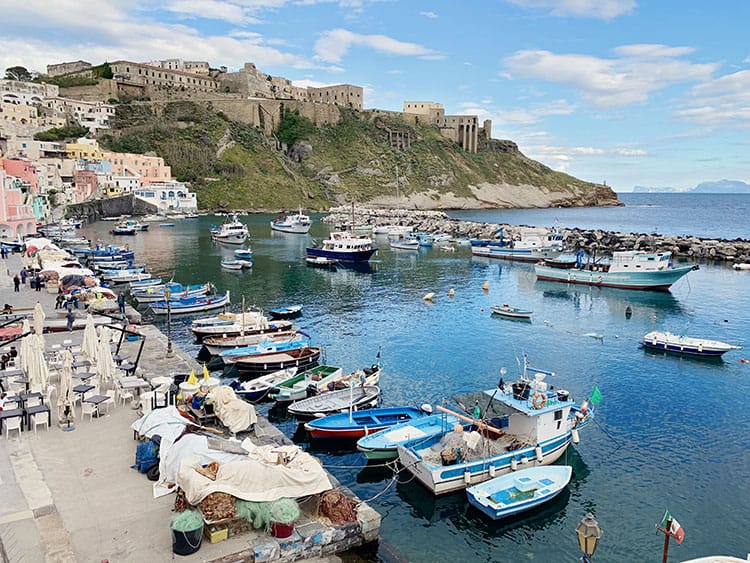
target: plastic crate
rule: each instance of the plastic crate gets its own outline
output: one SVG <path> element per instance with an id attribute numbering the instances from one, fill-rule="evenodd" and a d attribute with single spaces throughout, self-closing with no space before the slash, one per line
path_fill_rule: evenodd
<path id="1" fill-rule="evenodd" d="M 209 525 L 204 527 L 204 534 L 207 540 L 211 543 L 215 543 L 226 540 L 228 537 L 228 527 L 224 526 Z"/>

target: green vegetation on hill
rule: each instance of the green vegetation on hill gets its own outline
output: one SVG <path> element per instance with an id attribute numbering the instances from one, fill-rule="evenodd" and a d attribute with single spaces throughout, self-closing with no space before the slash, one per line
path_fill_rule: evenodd
<path id="1" fill-rule="evenodd" d="M 133 102 L 117 105 L 111 133 L 100 138 L 104 147 L 119 152 L 153 153 L 163 157 L 177 179 L 190 182 L 202 208 L 223 209 L 227 208 L 269 210 L 296 208 L 300 204 L 309 209 L 322 209 L 339 202 L 355 200 L 364 204 L 377 196 L 396 196 L 396 170 L 398 166 L 400 196 L 418 194 L 430 190 L 437 194 L 450 192 L 459 197 L 474 197 L 468 186 L 486 183 L 537 186 L 553 191 L 575 194 L 581 191 L 593 191 L 594 185 L 557 172 L 516 152 L 485 150 L 472 154 L 465 152 L 430 126 L 412 125 L 394 116 L 377 116 L 368 120 L 368 115 L 342 108 L 338 124 L 316 127 L 306 118 L 294 112 L 284 112 L 276 138 L 269 139 L 258 129 L 230 119 L 207 104 L 185 101 L 175 101 L 158 104 Z M 412 147 L 408 150 L 391 149 L 387 130 L 410 132 Z M 287 153 L 277 150 L 277 140 L 287 145 Z"/>
<path id="2" fill-rule="evenodd" d="M 46 142 L 52 142 L 79 139 L 78 138 L 86 136 L 89 132 L 88 128 L 77 125 L 64 126 L 66 127 L 52 128 L 46 131 L 40 132 L 34 135 L 34 139 Z"/>

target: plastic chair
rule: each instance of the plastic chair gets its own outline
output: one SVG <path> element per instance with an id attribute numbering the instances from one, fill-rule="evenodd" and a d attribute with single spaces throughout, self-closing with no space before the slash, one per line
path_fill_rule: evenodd
<path id="1" fill-rule="evenodd" d="M 106 391 L 105 395 L 109 398 L 100 404 L 106 407 L 106 412 L 109 413 L 109 409 L 110 405 L 116 406 L 116 389 L 111 389 Z"/>
<path id="2" fill-rule="evenodd" d="M 118 392 L 117 396 L 119 403 L 120 401 L 124 407 L 128 400 L 131 400 L 135 397 L 131 390 L 127 390 L 119 386 L 117 390 Z"/>
<path id="3" fill-rule="evenodd" d="M 42 404 L 42 402 L 41 398 L 37 397 L 31 397 L 26 400 L 26 407 L 31 407 L 38 406 Z"/>
<path id="4" fill-rule="evenodd" d="M 46 398 L 48 402 L 49 405 L 53 404 L 52 401 L 52 397 L 53 395 L 57 395 L 57 389 L 55 385 L 50 383 L 47 387 L 46 392 Z"/>
<path id="5" fill-rule="evenodd" d="M 82 405 L 82 419 L 87 415 L 89 416 L 91 421 L 93 422 L 93 417 L 96 412 L 96 405 L 89 403 L 84 402 Z"/>
<path id="6" fill-rule="evenodd" d="M 21 436 L 21 424 L 22 420 L 21 417 L 15 417 L 9 418 L 4 420 L 4 426 L 6 435 L 6 439 L 9 439 L 9 431 L 14 430 L 18 431 L 19 439 Z"/>
<path id="7" fill-rule="evenodd" d="M 49 419 L 47 413 L 36 413 L 31 416 L 30 423 L 32 424 L 35 435 L 37 432 L 37 427 L 40 425 L 45 426 L 46 430 L 49 430 Z"/>

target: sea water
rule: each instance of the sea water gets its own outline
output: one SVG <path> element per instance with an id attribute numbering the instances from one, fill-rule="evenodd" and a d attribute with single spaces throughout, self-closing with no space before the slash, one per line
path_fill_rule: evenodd
<path id="1" fill-rule="evenodd" d="M 746 536 L 750 523 L 750 405 L 747 400 L 750 364 L 741 363 L 750 350 L 731 351 L 720 361 L 704 361 L 647 352 L 638 345 L 644 333 L 657 329 L 744 345 L 750 330 L 750 272 L 736 272 L 727 265 L 705 265 L 678 282 L 668 294 L 536 282 L 532 265 L 472 258 L 468 248 L 446 253 L 436 248 L 413 251 L 389 250 L 387 239 L 375 238 L 381 250 L 369 268 L 324 270 L 305 266 L 305 247 L 329 231 L 317 218 L 310 235 L 271 233 L 267 214 L 242 217 L 249 227 L 255 263 L 251 271 L 233 272 L 220 269 L 221 258 L 231 256 L 234 248 L 212 244 L 208 230 L 219 218 L 207 217 L 127 238 L 107 235 L 104 222 L 90 226 L 85 233 L 106 242 L 128 243 L 155 274 L 189 284 L 212 280 L 220 292 L 230 289 L 232 302 L 271 308 L 300 302 L 305 306 L 298 323 L 324 351 L 324 361 L 350 371 L 380 361 L 384 367 L 380 382 L 383 406 L 430 403 L 455 407 L 452 396 L 466 391 L 495 388 L 503 366 L 507 369 L 506 382 L 518 373 L 520 360 L 525 352 L 533 365 L 556 372 L 547 383 L 569 390 L 580 403 L 597 385 L 604 396 L 596 411 L 596 422 L 581 431 L 581 444 L 570 448 L 559 462 L 573 465 L 573 477 L 567 491 L 539 509 L 499 522 L 491 522 L 469 506 L 463 493 L 436 498 L 404 471 L 393 484 L 391 467 L 366 464 L 364 456 L 344 444 L 311 444 L 294 419 L 266 405 L 259 406 L 283 432 L 316 455 L 337 478 L 382 514 L 380 558 L 392 549 L 411 561 L 577 561 L 578 553 L 575 525 L 586 512 L 594 513 L 604 532 L 594 559 L 604 561 L 651 561 L 659 559 L 664 538 L 654 528 L 667 508 L 687 531 L 683 544 L 669 548 L 672 561 L 719 553 L 744 557 L 750 549 Z M 491 212 L 510 215 L 517 224 L 546 224 L 565 211 L 565 225 L 650 232 L 638 219 L 650 204 L 662 206 L 658 232 L 701 233 L 710 236 L 745 236 L 744 220 L 729 222 L 704 203 L 690 199 L 681 212 L 654 194 L 637 195 L 642 207 L 613 208 L 623 217 L 613 221 L 609 209 Z M 490 305 L 506 303 L 534 311 L 530 324 L 490 315 Z M 187 317 L 174 317 L 170 333 L 180 346 L 197 353 Z M 428 291 L 437 294 L 431 303 L 421 299 Z M 633 226 L 616 226 L 629 215 Z"/>

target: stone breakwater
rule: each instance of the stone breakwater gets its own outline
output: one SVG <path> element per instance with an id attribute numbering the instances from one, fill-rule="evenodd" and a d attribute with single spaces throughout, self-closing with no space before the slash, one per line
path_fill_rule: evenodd
<path id="1" fill-rule="evenodd" d="M 698 260 L 709 260 L 733 262 L 750 262 L 750 239 L 710 239 L 695 237 L 683 237 L 641 233 L 623 233 L 591 229 L 559 229 L 565 236 L 566 249 L 572 251 L 581 249 L 591 254 L 624 250 L 670 251 L 676 257 L 682 257 Z M 383 226 L 388 225 L 411 226 L 414 230 L 429 233 L 445 233 L 457 238 L 495 238 L 497 230 L 502 228 L 505 239 L 516 238 L 532 227 L 491 223 L 483 223 L 453 219 L 442 211 L 420 210 L 376 209 L 356 207 L 339 207 L 331 209 L 323 221 L 336 226 L 348 226 L 354 221 L 355 225 Z"/>

